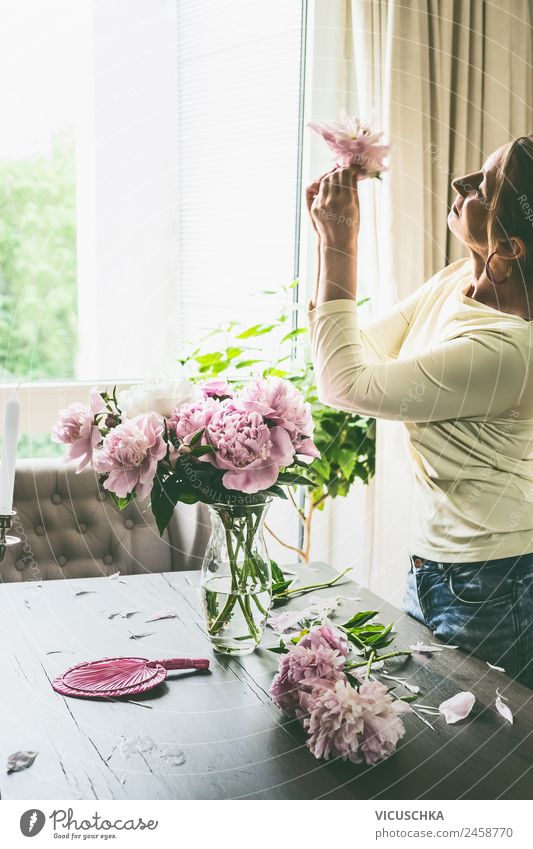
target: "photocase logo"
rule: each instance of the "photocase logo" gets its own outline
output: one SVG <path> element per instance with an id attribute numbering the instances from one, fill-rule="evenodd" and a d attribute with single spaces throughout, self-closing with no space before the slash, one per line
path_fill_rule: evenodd
<path id="1" fill-rule="evenodd" d="M 44 827 L 46 819 L 45 815 L 40 809 L 29 809 L 23 813 L 20 819 L 20 828 L 23 835 L 27 837 L 32 837 L 38 834 Z"/>

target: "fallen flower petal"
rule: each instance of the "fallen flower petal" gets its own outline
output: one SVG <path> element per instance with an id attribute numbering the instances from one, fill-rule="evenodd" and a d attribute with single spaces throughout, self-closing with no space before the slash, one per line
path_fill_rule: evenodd
<path id="1" fill-rule="evenodd" d="M 131 616 L 141 612 L 137 609 L 133 610 L 127 611 L 116 611 L 109 613 L 107 618 L 112 619 L 118 616 L 118 617 L 122 618 L 127 619 Z"/>
<path id="2" fill-rule="evenodd" d="M 419 713 L 419 710 L 418 705 L 416 711 L 411 705 L 411 710 L 413 714 L 425 724 L 433 730 L 435 730 L 433 725 L 423 716 Z"/>
<path id="3" fill-rule="evenodd" d="M 126 584 L 127 582 L 121 578 L 121 573 L 117 571 L 117 572 L 114 573 L 108 576 L 107 576 L 110 581 L 120 582 L 121 583 Z"/>
<path id="4" fill-rule="evenodd" d="M 406 689 L 413 693 L 419 693 L 420 689 L 419 685 L 413 685 L 406 681 L 406 679 L 389 675 L 391 674 L 381 673 L 382 677 L 389 679 L 401 684 Z M 374 670 L 377 667 L 373 666 Z"/>
<path id="5" fill-rule="evenodd" d="M 409 645 L 409 649 L 414 652 L 423 653 L 429 653 L 429 654 L 441 651 L 443 650 L 441 646 L 433 645 L 426 645 L 420 641 L 415 644 Z"/>
<path id="6" fill-rule="evenodd" d="M 74 653 L 73 650 L 60 649 L 58 650 L 50 650 L 45 652 L 46 655 L 52 655 L 62 653 Z"/>
<path id="7" fill-rule="evenodd" d="M 154 614 L 154 616 L 144 621 L 147 623 L 167 619 L 177 618 L 177 614 L 176 611 L 169 610 L 171 611 L 162 611 L 158 613 Z"/>
<path id="8" fill-rule="evenodd" d="M 268 617 L 267 624 L 276 634 L 281 635 L 298 625 L 302 617 L 303 611 L 295 610 L 290 611 L 288 610 L 279 612 L 272 611 Z"/>
<path id="9" fill-rule="evenodd" d="M 495 705 L 497 710 L 509 723 L 513 724 L 514 720 L 513 715 L 509 707 L 503 702 L 499 696 L 496 697 Z"/>
<path id="10" fill-rule="evenodd" d="M 435 647 L 440 650 L 443 649 L 450 649 L 454 650 L 459 649 L 459 646 L 446 644 L 442 644 L 431 643 L 430 645 Z"/>
<path id="11" fill-rule="evenodd" d="M 24 770 L 31 767 L 38 753 L 33 751 L 25 750 L 27 751 L 17 751 L 9 756 L 7 762 L 7 774 Z"/>
<path id="12" fill-rule="evenodd" d="M 470 714 L 475 702 L 475 697 L 472 692 L 466 691 L 457 694 L 439 705 L 439 710 L 445 717 L 447 724 L 453 724 L 464 719 Z"/>
<path id="13" fill-rule="evenodd" d="M 490 662 L 486 661 L 486 664 L 493 670 L 505 673 L 505 669 L 503 667 L 491 664 Z"/>

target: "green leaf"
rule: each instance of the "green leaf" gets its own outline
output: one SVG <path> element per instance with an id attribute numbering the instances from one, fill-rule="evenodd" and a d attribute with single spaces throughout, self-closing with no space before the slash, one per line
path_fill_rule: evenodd
<path id="1" fill-rule="evenodd" d="M 189 446 L 192 447 L 198 443 L 203 435 L 205 431 L 205 428 L 201 428 L 198 432 L 194 434 L 194 435 L 190 441 Z"/>
<path id="2" fill-rule="evenodd" d="M 197 445 L 192 447 L 190 453 L 193 457 L 198 457 L 202 456 L 206 454 L 216 454 L 216 447 L 209 445 Z"/>
<path id="3" fill-rule="evenodd" d="M 284 500 L 287 500 L 287 495 L 281 487 L 276 485 L 272 485 L 272 486 L 264 491 L 276 497 L 278 497 Z"/>
<path id="4" fill-rule="evenodd" d="M 326 481 L 329 479 L 331 472 L 331 466 L 328 460 L 323 456 L 322 457 L 314 459 L 311 464 L 310 467 L 313 472 L 317 474 Z"/>
<path id="5" fill-rule="evenodd" d="M 288 376 L 289 372 L 279 369 L 275 367 L 271 367 L 263 370 L 263 376 L 266 377 L 271 376 L 284 378 Z"/>
<path id="6" fill-rule="evenodd" d="M 151 508 L 161 537 L 172 517 L 178 499 L 179 483 L 174 476 L 170 476 L 163 480 L 157 472 L 151 492 Z"/>
<path id="7" fill-rule="evenodd" d="M 248 359 L 250 360 L 245 360 L 241 361 L 235 365 L 235 368 L 238 369 L 247 368 L 258 363 L 264 362 L 263 360 L 257 359 Z"/>
<path id="8" fill-rule="evenodd" d="M 294 578 L 286 579 L 281 581 L 277 581 L 273 583 L 272 592 L 273 590 L 273 595 L 279 595 L 284 592 L 293 584 Z"/>
<path id="9" fill-rule="evenodd" d="M 131 493 L 124 497 L 119 497 L 114 494 L 108 490 L 105 491 L 109 494 L 120 511 L 124 509 L 136 498 L 135 494 Z"/>
<path id="10" fill-rule="evenodd" d="M 271 331 L 275 326 L 274 324 L 268 325 L 257 324 L 250 327 L 245 330 L 236 336 L 237 339 L 246 339 L 263 335 Z"/>
<path id="11" fill-rule="evenodd" d="M 219 362 L 223 357 L 222 352 L 212 352 L 212 353 L 200 355 L 194 358 L 197 363 L 202 366 L 209 366 Z"/>
<path id="12" fill-rule="evenodd" d="M 234 359 L 242 353 L 244 349 L 239 347 L 227 347 L 226 350 L 226 357 L 229 362 Z"/>
<path id="13" fill-rule="evenodd" d="M 278 483 L 282 484 L 306 486 L 313 485 L 313 482 L 306 477 L 295 472 L 280 472 L 278 476 Z"/>
<path id="14" fill-rule="evenodd" d="M 285 576 L 282 570 L 276 562 L 271 559 L 270 558 L 270 562 L 273 582 L 279 582 L 285 580 Z"/>
<path id="15" fill-rule="evenodd" d="M 307 327 L 299 327 L 301 328 L 296 328 L 292 330 L 282 337 L 281 342 L 282 343 L 288 340 L 295 338 L 300 335 L 307 333 Z"/>
<path id="16" fill-rule="evenodd" d="M 350 620 L 343 624 L 344 628 L 350 629 L 364 624 L 378 614 L 378 611 L 360 611 L 353 616 Z"/>

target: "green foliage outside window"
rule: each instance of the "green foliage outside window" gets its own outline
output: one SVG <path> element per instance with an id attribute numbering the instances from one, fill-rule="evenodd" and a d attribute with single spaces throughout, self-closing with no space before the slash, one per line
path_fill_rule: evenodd
<path id="1" fill-rule="evenodd" d="M 22 159 L 0 161 L 0 379 L 30 381 L 72 379 L 74 374 L 77 328 L 76 287 L 76 230 L 74 145 L 68 136 L 57 136 L 49 152 Z"/>

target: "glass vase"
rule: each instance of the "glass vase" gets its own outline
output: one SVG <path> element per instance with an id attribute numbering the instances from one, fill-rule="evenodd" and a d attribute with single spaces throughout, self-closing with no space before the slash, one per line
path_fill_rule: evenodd
<path id="1" fill-rule="evenodd" d="M 263 533 L 265 516 L 272 498 L 268 498 L 258 503 L 226 504 L 209 505 L 212 528 L 202 567 L 201 588 L 204 613 L 208 633 L 216 652 L 232 655 L 245 655 L 253 652 L 261 640 L 272 599 L 272 579 L 271 568 Z"/>

